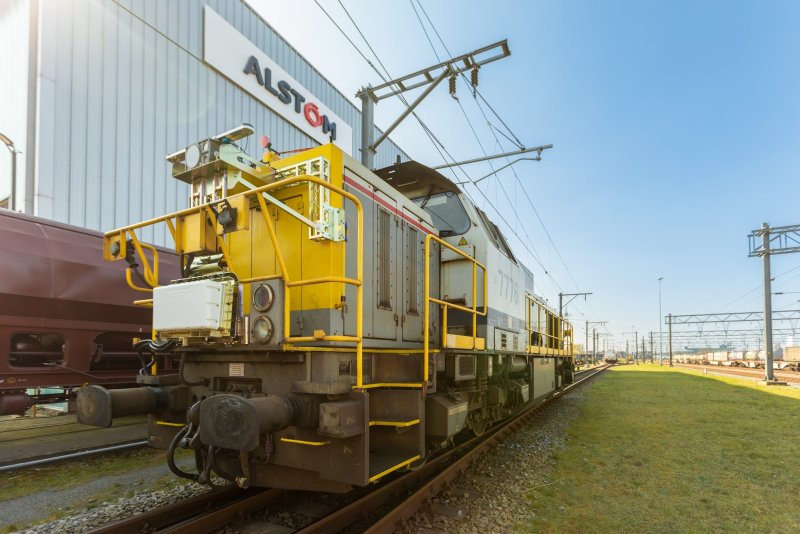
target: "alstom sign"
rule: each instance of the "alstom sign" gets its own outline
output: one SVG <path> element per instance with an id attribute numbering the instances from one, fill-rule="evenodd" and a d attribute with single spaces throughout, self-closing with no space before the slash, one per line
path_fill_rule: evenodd
<path id="1" fill-rule="evenodd" d="M 204 61 L 261 102 L 321 144 L 333 142 L 352 156 L 353 129 L 313 95 L 283 69 L 210 7 L 204 6 Z M 299 148 L 278 146 L 277 149 Z M 247 116 L 236 120 L 248 121 Z M 267 134 L 272 132 L 257 132 Z"/>

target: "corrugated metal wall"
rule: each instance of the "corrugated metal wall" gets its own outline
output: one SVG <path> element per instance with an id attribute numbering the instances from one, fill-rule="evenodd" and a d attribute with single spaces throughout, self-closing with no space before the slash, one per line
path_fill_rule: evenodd
<path id="1" fill-rule="evenodd" d="M 186 186 L 171 178 L 164 156 L 204 137 L 235 127 L 244 121 L 253 124 L 258 134 L 267 133 L 281 150 L 316 145 L 313 140 L 202 62 L 203 7 L 206 3 L 263 50 L 353 128 L 354 146 L 360 146 L 360 112 L 241 0 L 115 0 L 43 1 L 40 21 L 39 110 L 37 144 L 37 214 L 84 227 L 106 230 L 186 207 Z M 376 167 L 392 164 L 398 154 L 407 159 L 398 147 L 387 141 L 376 156 Z M 159 235 L 143 234 L 144 239 L 166 244 L 166 230 Z M 251 155 L 257 153 L 254 137 L 250 142 Z"/>
<path id="2" fill-rule="evenodd" d="M 0 3 L 0 50 L 3 54 L 0 63 L 0 132 L 6 135 L 22 153 L 17 158 L 17 209 L 21 209 L 24 196 L 25 156 L 26 152 L 28 64 L 28 39 L 30 6 L 28 0 L 5 0 Z M 0 143 L 0 199 L 6 198 L 11 193 L 11 155 L 4 145 Z"/>

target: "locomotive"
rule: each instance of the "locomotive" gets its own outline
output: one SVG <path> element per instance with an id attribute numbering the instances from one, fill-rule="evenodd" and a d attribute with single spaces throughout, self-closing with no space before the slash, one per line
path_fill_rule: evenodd
<path id="1" fill-rule="evenodd" d="M 104 259 L 140 265 L 145 286 L 128 275 L 128 283 L 152 296 L 139 303 L 153 308 L 152 354 L 171 349 L 181 354 L 178 374 L 142 373 L 137 389 L 108 390 L 100 386 L 86 386 L 77 393 L 79 422 L 108 427 L 115 416 L 149 413 L 149 444 L 167 449 L 168 465 L 177 475 L 210 484 L 212 473 L 244 487 L 253 486 L 339 492 L 376 482 L 392 472 L 413 468 L 464 433 L 481 434 L 492 424 L 546 398 L 573 380 L 572 326 L 533 294 L 533 274 L 520 263 L 497 226 L 449 178 L 413 160 L 372 172 L 331 143 L 280 157 L 266 142 L 263 158 L 252 158 L 235 142 L 255 132 L 246 124 L 168 155 L 174 177 L 190 185 L 188 209 L 105 233 Z M 159 279 L 157 255 L 136 235 L 143 227 L 166 224 L 181 258 L 181 277 L 168 281 Z M 194 450 L 197 473 L 184 472 L 174 464 L 177 448 Z"/>

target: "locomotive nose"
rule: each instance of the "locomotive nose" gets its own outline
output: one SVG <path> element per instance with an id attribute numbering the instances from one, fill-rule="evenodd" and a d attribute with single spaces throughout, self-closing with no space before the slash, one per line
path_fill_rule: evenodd
<path id="1" fill-rule="evenodd" d="M 211 396 L 200 403 L 199 437 L 204 444 L 241 451 L 253 451 L 258 445 L 260 436 L 283 429 L 291 424 L 295 411 L 292 401 L 288 397 L 272 396 L 256 398 L 246 398 L 229 394 Z"/>

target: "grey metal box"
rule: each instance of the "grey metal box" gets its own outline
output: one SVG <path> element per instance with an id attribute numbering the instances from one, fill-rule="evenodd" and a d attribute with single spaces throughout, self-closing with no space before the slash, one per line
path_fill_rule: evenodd
<path id="1" fill-rule="evenodd" d="M 450 397 L 446 395 L 437 394 L 426 397 L 426 434 L 431 437 L 442 440 L 452 437 L 464 427 L 468 413 L 468 405 L 467 401 L 454 400 Z"/>
<path id="2" fill-rule="evenodd" d="M 319 421 L 318 434 L 339 438 L 346 438 L 364 433 L 364 407 L 362 402 L 357 400 L 349 400 L 347 401 L 341 401 L 329 402 L 320 404 L 319 413 Z"/>

